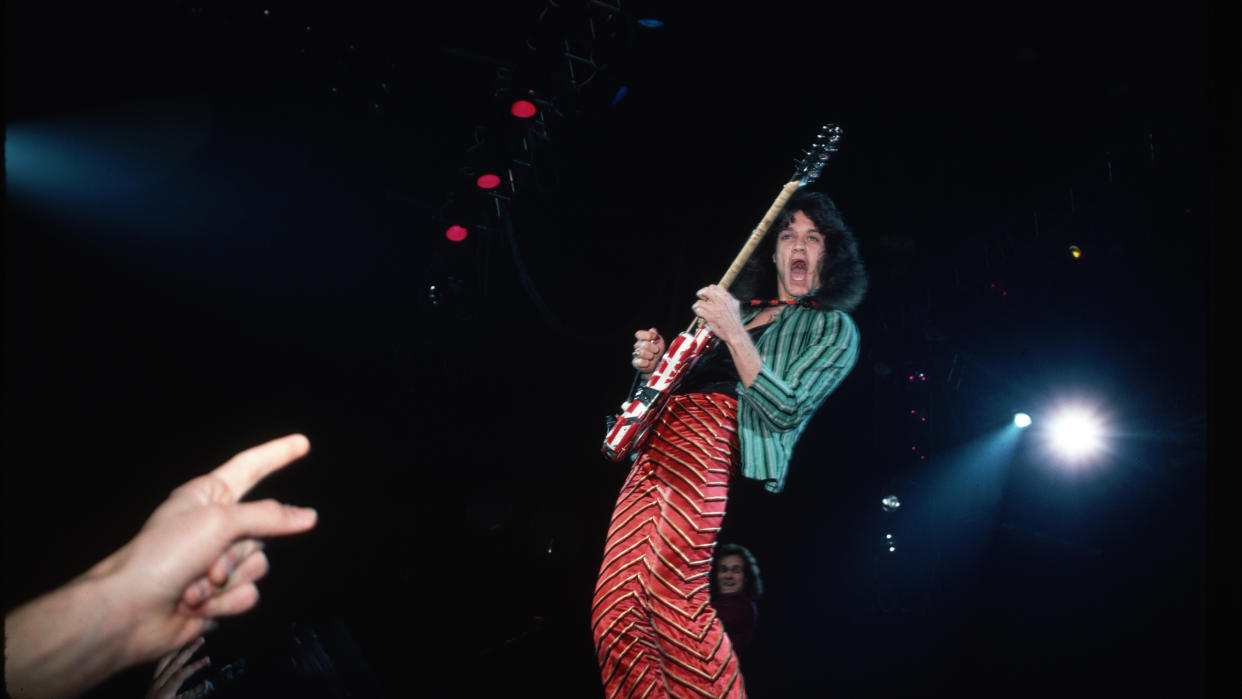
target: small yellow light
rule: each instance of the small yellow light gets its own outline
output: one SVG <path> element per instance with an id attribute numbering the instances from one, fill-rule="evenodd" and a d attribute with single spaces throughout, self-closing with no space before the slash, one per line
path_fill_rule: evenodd
<path id="1" fill-rule="evenodd" d="M 1083 256 L 1083 252 L 1079 247 L 1075 245 L 1071 245 L 1068 249 L 1071 257 L 1075 259 L 1079 259 Z"/>

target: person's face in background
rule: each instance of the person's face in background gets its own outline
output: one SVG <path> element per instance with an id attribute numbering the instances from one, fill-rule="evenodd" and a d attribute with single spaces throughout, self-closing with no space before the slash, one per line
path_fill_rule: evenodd
<path id="1" fill-rule="evenodd" d="M 716 579 L 719 594 L 729 594 L 743 591 L 745 584 L 745 568 L 743 559 L 740 555 L 733 554 L 722 557 L 718 562 Z"/>

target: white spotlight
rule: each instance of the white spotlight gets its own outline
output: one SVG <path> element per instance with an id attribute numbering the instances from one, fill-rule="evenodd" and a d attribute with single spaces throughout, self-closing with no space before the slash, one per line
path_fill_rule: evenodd
<path id="1" fill-rule="evenodd" d="M 1030 416 L 1024 413 L 1016 413 L 1014 417 L 1014 423 L 1017 427 L 1022 428 L 1028 427 L 1031 423 L 1031 419 Z"/>
<path id="2" fill-rule="evenodd" d="M 1054 451 L 1067 461 L 1076 462 L 1085 460 L 1096 454 L 1103 445 L 1103 428 L 1100 420 L 1094 413 L 1082 408 L 1070 408 L 1060 413 L 1049 422 L 1048 428 L 1049 444 Z"/>

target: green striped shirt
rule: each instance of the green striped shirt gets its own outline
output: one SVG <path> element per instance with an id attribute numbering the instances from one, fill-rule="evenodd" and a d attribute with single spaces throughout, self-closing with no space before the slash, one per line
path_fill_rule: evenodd
<path id="1" fill-rule="evenodd" d="M 813 414 L 853 367 L 858 359 L 859 339 L 856 325 L 847 313 L 836 310 L 825 311 L 799 306 L 788 306 L 781 312 L 755 345 L 763 361 L 760 371 L 749 389 L 738 383 L 738 423 L 742 460 L 742 473 L 745 477 L 765 481 L 765 489 L 776 494 L 783 490 L 793 449 Z"/>

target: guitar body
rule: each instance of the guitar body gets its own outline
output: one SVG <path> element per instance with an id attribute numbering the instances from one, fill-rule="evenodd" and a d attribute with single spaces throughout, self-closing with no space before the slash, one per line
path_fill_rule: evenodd
<path id="1" fill-rule="evenodd" d="M 697 362 L 713 345 L 716 338 L 706 326 L 702 326 L 695 332 L 686 331 L 681 333 L 672 341 L 664 355 L 645 385 L 639 388 L 625 405 L 607 434 L 601 451 L 609 460 L 616 462 L 644 444 L 651 427 L 655 424 L 671 396 L 687 374 L 692 370 Z"/>

